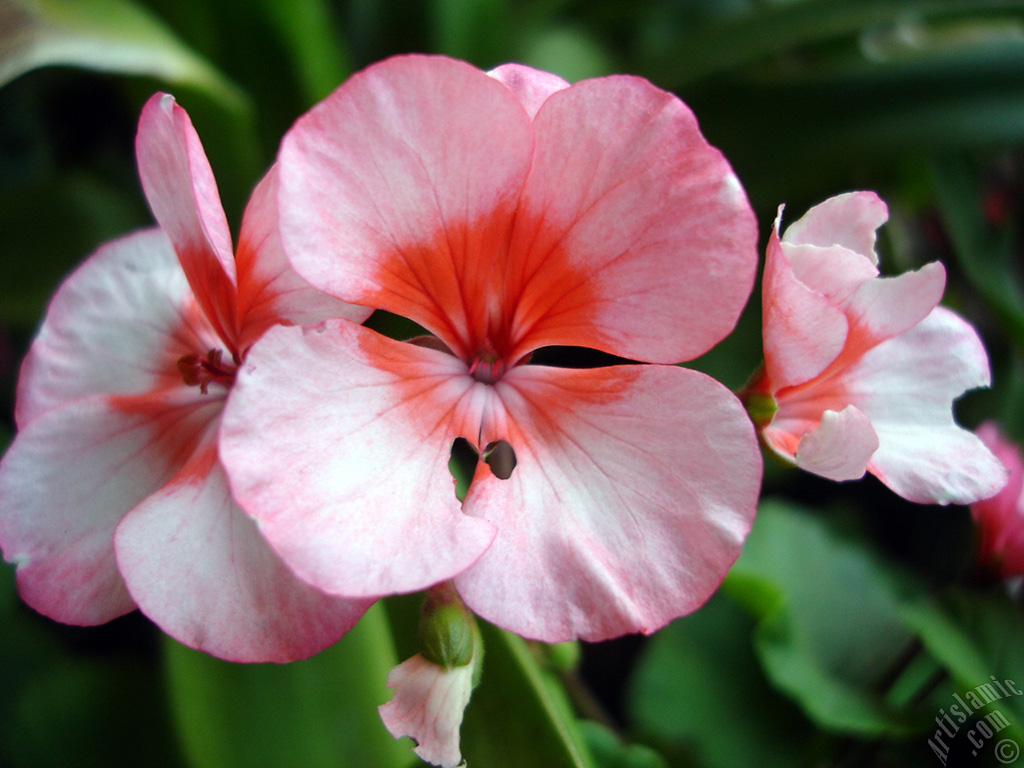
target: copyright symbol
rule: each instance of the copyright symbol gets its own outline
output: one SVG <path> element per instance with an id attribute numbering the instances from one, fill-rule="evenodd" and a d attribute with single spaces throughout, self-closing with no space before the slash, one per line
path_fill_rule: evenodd
<path id="1" fill-rule="evenodd" d="M 994 751 L 996 759 L 1003 764 L 1009 764 L 1015 762 L 1019 756 L 1020 752 L 1020 748 L 1016 741 L 1009 739 L 1003 739 L 995 745 Z"/>

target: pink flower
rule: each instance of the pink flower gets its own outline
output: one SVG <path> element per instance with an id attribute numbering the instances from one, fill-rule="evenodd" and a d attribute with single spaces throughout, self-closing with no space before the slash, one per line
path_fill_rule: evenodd
<path id="1" fill-rule="evenodd" d="M 756 420 L 761 422 L 763 439 L 773 451 L 808 471 L 836 480 L 858 479 L 868 470 L 902 497 L 921 503 L 967 503 L 994 494 L 1006 481 L 1000 464 L 974 435 L 954 424 L 951 402 L 966 390 L 990 384 L 987 356 L 974 329 L 953 313 L 937 306 L 945 286 L 945 269 L 937 262 L 892 279 L 878 276 L 875 231 L 889 217 L 885 204 L 871 191 L 836 196 L 811 209 L 780 236 L 781 207 L 767 250 L 763 287 L 764 372 L 747 396 Z"/>
<path id="2" fill-rule="evenodd" d="M 1004 578 L 1024 575 L 1024 462 L 1019 447 L 1005 439 L 994 422 L 987 422 L 978 427 L 977 434 L 1009 471 L 1009 481 L 1002 491 L 988 499 L 979 501 L 971 505 L 971 513 L 980 531 L 979 561 L 992 569 Z"/>
<path id="3" fill-rule="evenodd" d="M 416 56 L 390 59 L 356 75 L 299 121 L 284 140 L 279 161 L 282 241 L 295 269 L 315 286 L 343 300 L 382 308 L 413 320 L 436 336 L 430 343 L 404 344 L 342 320 L 311 329 L 271 329 L 248 357 L 225 416 L 222 449 L 233 490 L 274 548 L 300 577 L 328 593 L 356 598 L 415 591 L 454 577 L 459 594 L 474 613 L 522 635 L 552 641 L 651 631 L 702 604 L 737 556 L 754 514 L 761 471 L 755 436 L 735 396 L 703 374 L 670 365 L 624 365 L 576 371 L 528 364 L 535 350 L 556 345 L 587 347 L 645 362 L 670 363 L 699 356 L 731 330 L 748 295 L 756 266 L 755 218 L 729 165 L 701 136 L 691 113 L 677 98 L 636 77 L 608 77 L 569 85 L 555 76 L 511 64 L 487 74 L 459 61 Z M 447 466 L 453 441 L 461 435 L 481 452 L 505 440 L 515 454 L 516 468 L 503 480 L 481 461 L 461 508 Z"/>
<path id="4" fill-rule="evenodd" d="M 0 541 L 6 558 L 17 564 L 19 589 L 26 602 L 45 615 L 72 624 L 98 624 L 139 608 L 173 637 L 193 647 L 238 661 L 283 661 L 310 655 L 334 641 L 357 620 L 368 604 L 327 597 L 295 578 L 259 536 L 256 526 L 232 500 L 218 457 L 219 422 L 239 364 L 250 346 L 270 324 L 316 322 L 341 314 L 360 320 L 368 314 L 314 291 L 288 268 L 276 234 L 276 172 L 272 170 L 256 188 L 245 214 L 236 254 L 211 171 L 188 115 L 168 95 L 156 94 L 143 109 L 137 141 L 138 163 L 145 193 L 162 228 L 134 234 L 101 247 L 60 287 L 24 364 L 19 384 L 16 414 L 20 432 L 0 466 Z"/>
<path id="5" fill-rule="evenodd" d="M 387 680 L 388 687 L 395 690 L 394 699 L 379 707 L 380 716 L 389 732 L 396 738 L 409 735 L 416 744 L 414 752 L 425 761 L 448 768 L 455 768 L 463 763 L 459 745 L 459 732 L 465 708 L 472 693 L 475 662 L 460 666 L 445 667 L 434 663 L 417 654 L 390 671 Z"/>

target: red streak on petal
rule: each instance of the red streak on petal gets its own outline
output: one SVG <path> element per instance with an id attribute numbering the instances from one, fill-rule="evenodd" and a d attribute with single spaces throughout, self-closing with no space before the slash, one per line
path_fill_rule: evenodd
<path id="1" fill-rule="evenodd" d="M 448 222 L 416 243 L 402 245 L 381 256 L 379 268 L 372 281 L 381 288 L 368 294 L 362 301 L 413 319 L 441 338 L 468 365 L 472 365 L 483 349 L 493 349 L 507 369 L 537 347 L 553 344 L 591 346 L 603 335 L 594 325 L 601 301 L 585 262 L 586 254 L 569 254 L 560 244 L 561 238 L 546 230 L 543 220 L 527 221 L 512 208 L 499 208 L 477 222 Z"/>

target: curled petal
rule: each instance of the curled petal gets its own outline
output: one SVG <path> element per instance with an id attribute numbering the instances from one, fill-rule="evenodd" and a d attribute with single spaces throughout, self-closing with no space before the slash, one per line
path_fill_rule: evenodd
<path id="1" fill-rule="evenodd" d="M 363 614 L 372 601 L 346 601 L 330 597 L 299 581 L 270 549 L 253 523 L 232 500 L 223 470 L 217 461 L 215 423 L 204 440 L 172 480 L 129 512 L 117 528 L 115 542 L 118 565 L 130 592 L 140 609 L 166 632 L 190 647 L 236 662 L 285 662 L 308 657 L 338 640 Z"/>
<path id="2" fill-rule="evenodd" d="M 757 265 L 755 220 L 741 186 L 723 156 L 703 139 L 692 112 L 676 97 L 639 78 L 620 76 L 583 81 L 549 96 L 534 119 L 536 142 L 532 170 L 523 193 L 505 280 L 516 357 L 544 345 L 584 345 L 645 362 L 674 362 L 690 359 L 708 350 L 732 329 L 748 297 Z"/>
<path id="3" fill-rule="evenodd" d="M 835 481 L 859 479 L 865 474 L 870 459 L 879 446 L 878 438 L 868 418 L 854 406 L 848 406 L 838 413 L 827 409 L 822 416 L 819 426 L 801 437 L 795 455 L 795 461 L 800 468 Z"/>
<path id="4" fill-rule="evenodd" d="M 0 495 L 4 505 L 0 523 L 0 545 L 6 559 L 17 564 L 19 591 L 26 602 L 42 614 L 69 624 L 99 624 L 134 609 L 116 566 L 112 542 L 115 528 L 127 512 L 166 483 L 194 448 L 220 403 L 198 404 L 192 390 L 180 389 L 163 394 L 122 399 L 84 398 L 46 412 L 23 427 L 0 464 Z"/>
<path id="5" fill-rule="evenodd" d="M 392 670 L 387 677 L 387 686 L 395 690 L 394 699 L 379 707 L 380 716 L 389 732 L 397 738 L 408 735 L 417 744 L 413 751 L 425 761 L 446 768 L 454 768 L 462 764 L 459 742 L 459 733 L 464 711 L 472 692 L 473 664 L 447 668 L 432 663 L 417 654 Z"/>
<path id="6" fill-rule="evenodd" d="M 941 306 L 914 328 L 874 348 L 841 375 L 851 402 L 868 416 L 879 438 L 879 447 L 867 468 L 897 493 L 912 501 L 924 503 L 968 503 L 992 496 L 1007 483 L 1005 469 L 976 436 L 954 424 L 951 401 L 967 390 L 990 384 L 987 355 L 973 327 Z"/>
<path id="7" fill-rule="evenodd" d="M 517 97 L 532 119 L 549 96 L 555 92 L 569 87 L 569 83 L 556 75 L 519 64 L 512 63 L 502 65 L 492 70 L 488 74 L 506 85 Z"/>
<path id="8" fill-rule="evenodd" d="M 184 354 L 217 346 L 217 338 L 192 298 L 187 282 L 166 235 L 157 229 L 131 235 L 103 246 L 64 282 L 52 301 L 44 321 L 24 363 L 19 381 L 16 416 L 21 427 L 44 411 L 76 399 L 96 395 L 135 395 L 183 383 L 175 362 Z"/>
<path id="9" fill-rule="evenodd" d="M 762 465 L 753 429 L 737 399 L 719 384 L 697 372 L 669 366 L 621 366 L 583 371 L 520 365 L 499 382 L 486 414 L 482 441 L 506 439 L 515 451 L 516 465 L 509 479 L 499 479 L 481 462 L 464 504 L 466 513 L 492 522 L 499 531 L 494 543 L 475 565 L 456 578 L 455 585 L 467 605 L 485 619 L 524 636 L 551 642 L 573 639 L 600 640 L 632 632 L 651 633 L 672 619 L 697 608 L 714 591 L 737 556 L 754 516 Z"/>
<path id="10" fill-rule="evenodd" d="M 341 319 L 310 329 L 278 327 L 270 330 L 252 349 L 236 382 L 222 424 L 221 453 L 235 496 L 243 508 L 256 519 L 269 543 L 299 577 L 329 594 L 357 598 L 420 590 L 447 579 L 471 565 L 491 542 L 494 527 L 461 514 L 448 464 L 452 442 L 472 421 L 473 392 L 484 386 L 465 375 L 465 365 L 448 354 L 389 339 Z"/>
<path id="11" fill-rule="evenodd" d="M 149 99 L 142 111 L 136 142 L 136 153 L 142 185 L 155 218 L 170 238 L 195 295 L 210 321 L 226 344 L 234 343 L 236 335 L 234 254 L 230 233 L 213 174 L 197 134 L 187 114 L 170 95 L 158 93 Z"/>
<path id="12" fill-rule="evenodd" d="M 869 259 L 872 264 L 877 265 L 878 259 L 875 249 L 876 230 L 889 219 L 887 205 L 873 192 L 863 191 L 837 195 L 813 207 L 802 217 L 787 228 L 783 240 L 788 243 L 812 245 L 825 248 L 837 245 Z"/>
<path id="13" fill-rule="evenodd" d="M 772 391 L 806 382 L 821 373 L 841 352 L 847 340 L 848 325 L 845 314 L 826 297 L 797 278 L 787 257 L 788 252 L 778 240 L 777 224 L 768 243 L 763 282 L 763 328 L 765 371 Z"/>

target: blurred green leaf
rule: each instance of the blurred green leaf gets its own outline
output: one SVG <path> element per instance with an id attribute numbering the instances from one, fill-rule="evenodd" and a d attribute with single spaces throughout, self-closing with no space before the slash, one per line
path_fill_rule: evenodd
<path id="1" fill-rule="evenodd" d="M 588 78 L 604 76 L 617 70 L 606 48 L 583 29 L 569 26 L 559 26 L 542 29 L 524 41 L 525 45 L 522 54 L 523 63 L 558 75 L 571 83 Z"/>
<path id="2" fill-rule="evenodd" d="M 0 85 L 28 71 L 41 66 L 63 64 L 122 74 L 147 75 L 177 85 L 193 87 L 206 93 L 234 112 L 243 112 L 249 109 L 246 96 L 220 73 L 181 42 L 161 21 L 146 10 L 126 0 L 4 0 L 0 6 Z"/>
<path id="3" fill-rule="evenodd" d="M 668 41 L 663 50 L 655 52 L 648 63 L 649 69 L 666 75 L 669 87 L 678 88 L 708 76 L 751 64 L 769 55 L 792 50 L 800 46 L 846 36 L 853 36 L 870 29 L 940 18 L 1019 10 L 1024 10 L 1023 0 L 805 0 L 797 2 L 752 3 L 750 12 L 719 16 L 714 22 L 689 25 L 684 34 Z"/>
<path id="4" fill-rule="evenodd" d="M 260 0 L 260 7 L 282 39 L 285 49 L 289 52 L 306 100 L 310 106 L 331 93 L 351 72 L 350 57 L 337 30 L 338 25 L 331 4 L 325 0 L 292 0 L 284 4 L 278 0 Z"/>
<path id="5" fill-rule="evenodd" d="M 641 745 L 624 744 L 617 735 L 608 728 L 594 721 L 585 720 L 579 723 L 586 743 L 592 754 L 597 768 L 669 768 L 663 758 L 651 748 Z"/>
<path id="6" fill-rule="evenodd" d="M 995 690 L 997 700 L 984 710 L 998 709 L 1006 711 L 1016 739 L 1024 738 L 1024 695 L 1001 696 L 992 679 L 1001 684 L 1009 678 L 1019 689 L 1024 688 L 1024 621 L 1019 606 L 1004 593 L 975 593 L 962 589 L 954 589 L 941 596 L 909 601 L 900 607 L 900 616 L 920 637 L 927 651 L 946 669 L 956 682 L 954 689 L 964 698 L 978 686 L 987 686 L 979 700 L 984 703 Z"/>
<path id="7" fill-rule="evenodd" d="M 579 728 L 563 689 L 555 677 L 541 668 L 529 646 L 522 638 L 481 621 L 480 626 L 485 648 L 483 675 L 466 711 L 462 729 L 462 753 L 470 766 L 501 766 L 505 768 L 596 768 L 584 744 Z"/>
<path id="8" fill-rule="evenodd" d="M 756 621 L 721 591 L 696 612 L 673 622 L 650 638 L 631 680 L 628 697 L 630 717 L 640 737 L 672 755 L 683 751 L 696 764 L 713 768 L 788 768 L 806 763 L 812 730 L 798 709 L 769 685 L 751 646 Z"/>
<path id="9" fill-rule="evenodd" d="M 483 68 L 491 68 L 506 61 L 509 53 L 511 37 L 508 33 L 514 20 L 513 12 L 507 0 L 431 0 L 431 18 L 437 52 L 465 60 Z"/>
<path id="10" fill-rule="evenodd" d="M 385 684 L 388 671 L 397 664 L 390 628 L 382 605 L 376 605 L 334 646 L 307 660 L 283 665 L 266 664 L 246 665 L 224 662 L 166 639 L 165 652 L 174 712 L 186 753 L 193 768 L 247 768 L 291 766 L 335 768 L 373 766 L 382 768 L 407 766 L 415 760 L 408 747 L 392 738 L 379 719 L 377 707 L 389 699 Z"/>
<path id="11" fill-rule="evenodd" d="M 1024 353 L 1024 292 L 1014 280 L 1015 271 L 1012 267 L 1013 249 L 1012 231 L 1008 226 L 997 232 L 986 220 L 983 208 L 985 194 L 978 181 L 979 174 L 969 159 L 962 155 L 947 155 L 933 158 L 930 166 L 936 200 L 953 245 L 953 251 L 961 268 L 976 289 L 987 301 L 1000 318 L 1010 338 L 1020 351 Z"/>
<path id="12" fill-rule="evenodd" d="M 869 734 L 899 734 L 908 731 L 908 720 L 887 706 L 881 684 L 886 670 L 896 661 L 900 651 L 912 638 L 899 619 L 896 599 L 869 553 L 857 545 L 837 539 L 820 519 L 776 501 L 762 502 L 752 533 L 748 537 L 741 556 L 726 579 L 725 588 L 760 618 L 755 635 L 755 648 L 770 680 L 799 703 L 809 717 L 828 730 Z"/>

